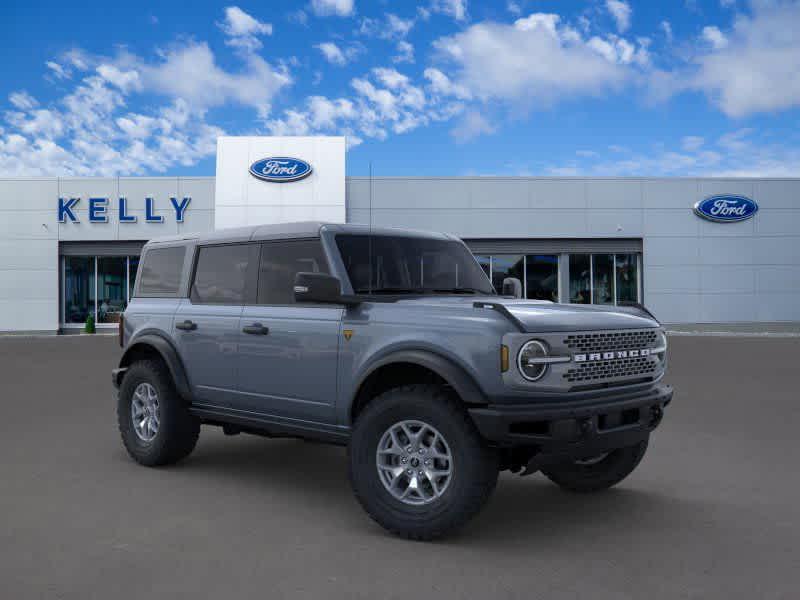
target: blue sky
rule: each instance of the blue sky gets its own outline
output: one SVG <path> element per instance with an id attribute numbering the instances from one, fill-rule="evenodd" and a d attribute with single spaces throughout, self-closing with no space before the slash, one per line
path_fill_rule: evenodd
<path id="1" fill-rule="evenodd" d="M 160 2 L 5 2 L 0 9 L 0 175 L 213 175 L 217 135 L 292 135 L 339 134 L 348 136 L 347 174 L 366 175 L 371 160 L 378 175 L 635 175 L 800 176 L 800 0 L 676 0 L 672 2 L 477 0 L 372 1 L 356 0 L 307 0 L 303 2 L 239 2 L 235 4 Z"/>

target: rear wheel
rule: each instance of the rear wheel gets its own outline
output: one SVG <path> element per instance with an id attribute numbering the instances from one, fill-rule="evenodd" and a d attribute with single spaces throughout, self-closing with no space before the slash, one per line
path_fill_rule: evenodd
<path id="1" fill-rule="evenodd" d="M 123 378 L 119 392 L 117 410 L 118 424 L 123 443 L 131 457 L 142 465 L 157 466 L 174 463 L 188 456 L 195 447 L 199 435 L 200 421 L 189 413 L 185 403 L 176 392 L 169 373 L 162 362 L 155 360 L 142 360 L 131 365 Z"/>
<path id="2" fill-rule="evenodd" d="M 487 448 L 461 405 L 440 386 L 426 385 L 412 385 L 390 390 L 376 398 L 366 407 L 355 423 L 349 449 L 351 483 L 357 498 L 369 515 L 387 530 L 409 539 L 428 540 L 450 533 L 463 525 L 481 509 L 495 487 L 498 475 L 498 464 L 495 452 Z"/>
<path id="3" fill-rule="evenodd" d="M 610 451 L 593 457 L 558 464 L 541 470 L 549 479 L 561 487 L 570 491 L 579 492 L 593 492 L 610 488 L 625 479 L 638 465 L 642 459 L 648 446 L 648 440 L 646 439 L 638 444 L 631 446 Z"/>

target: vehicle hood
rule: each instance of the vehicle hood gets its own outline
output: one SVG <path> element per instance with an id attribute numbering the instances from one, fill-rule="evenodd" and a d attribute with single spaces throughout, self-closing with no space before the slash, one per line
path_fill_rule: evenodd
<path id="1" fill-rule="evenodd" d="M 451 308 L 456 311 L 467 310 L 492 310 L 488 307 L 475 307 L 475 303 L 483 303 L 503 306 L 526 332 L 538 333 L 570 331 L 633 329 L 658 327 L 659 323 L 640 308 L 634 307 L 562 304 L 543 301 L 514 299 L 496 296 L 443 296 L 437 297 L 412 298 L 400 300 L 398 303 L 443 308 Z M 497 312 L 503 312 L 502 308 Z"/>

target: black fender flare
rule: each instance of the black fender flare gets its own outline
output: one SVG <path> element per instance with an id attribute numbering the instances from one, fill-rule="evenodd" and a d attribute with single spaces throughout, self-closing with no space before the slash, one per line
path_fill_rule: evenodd
<path id="1" fill-rule="evenodd" d="M 449 359 L 434 352 L 423 350 L 398 350 L 387 355 L 370 364 L 358 379 L 353 392 L 348 410 L 349 415 L 352 420 L 353 407 L 359 395 L 363 385 L 373 373 L 382 367 L 395 363 L 411 363 L 427 368 L 442 377 L 448 385 L 452 387 L 465 404 L 474 406 L 487 404 L 486 396 L 474 379 L 466 370 Z"/>
<path id="2" fill-rule="evenodd" d="M 124 368 L 128 367 L 132 361 L 131 359 L 137 350 L 144 348 L 152 349 L 158 354 L 166 365 L 179 395 L 187 401 L 191 399 L 191 390 L 184 366 L 177 351 L 171 342 L 162 335 L 154 332 L 147 332 L 136 336 L 129 344 L 120 360 L 119 367 Z"/>

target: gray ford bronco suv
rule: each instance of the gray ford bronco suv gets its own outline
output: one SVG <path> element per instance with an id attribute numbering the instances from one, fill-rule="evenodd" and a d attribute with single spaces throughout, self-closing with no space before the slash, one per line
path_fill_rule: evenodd
<path id="1" fill-rule="evenodd" d="M 564 305 L 498 295 L 475 258 L 461 240 L 449 235 L 336 224 L 297 223 L 243 228 L 150 241 L 144 248 L 132 298 L 119 327 L 124 353 L 111 378 L 118 391 L 118 423 L 124 445 L 134 460 L 149 467 L 174 463 L 192 453 L 202 425 L 220 426 L 224 432 L 320 440 L 348 446 L 349 474 L 356 497 L 370 516 L 389 531 L 413 539 L 430 539 L 453 531 L 475 515 L 491 495 L 501 469 L 528 474 L 540 471 L 560 487 L 580 493 L 601 490 L 621 482 L 639 464 L 673 391 L 660 381 L 665 371 L 667 342 L 661 325 L 644 308 Z M 513 292 L 520 284 L 512 279 L 505 288 Z"/>

